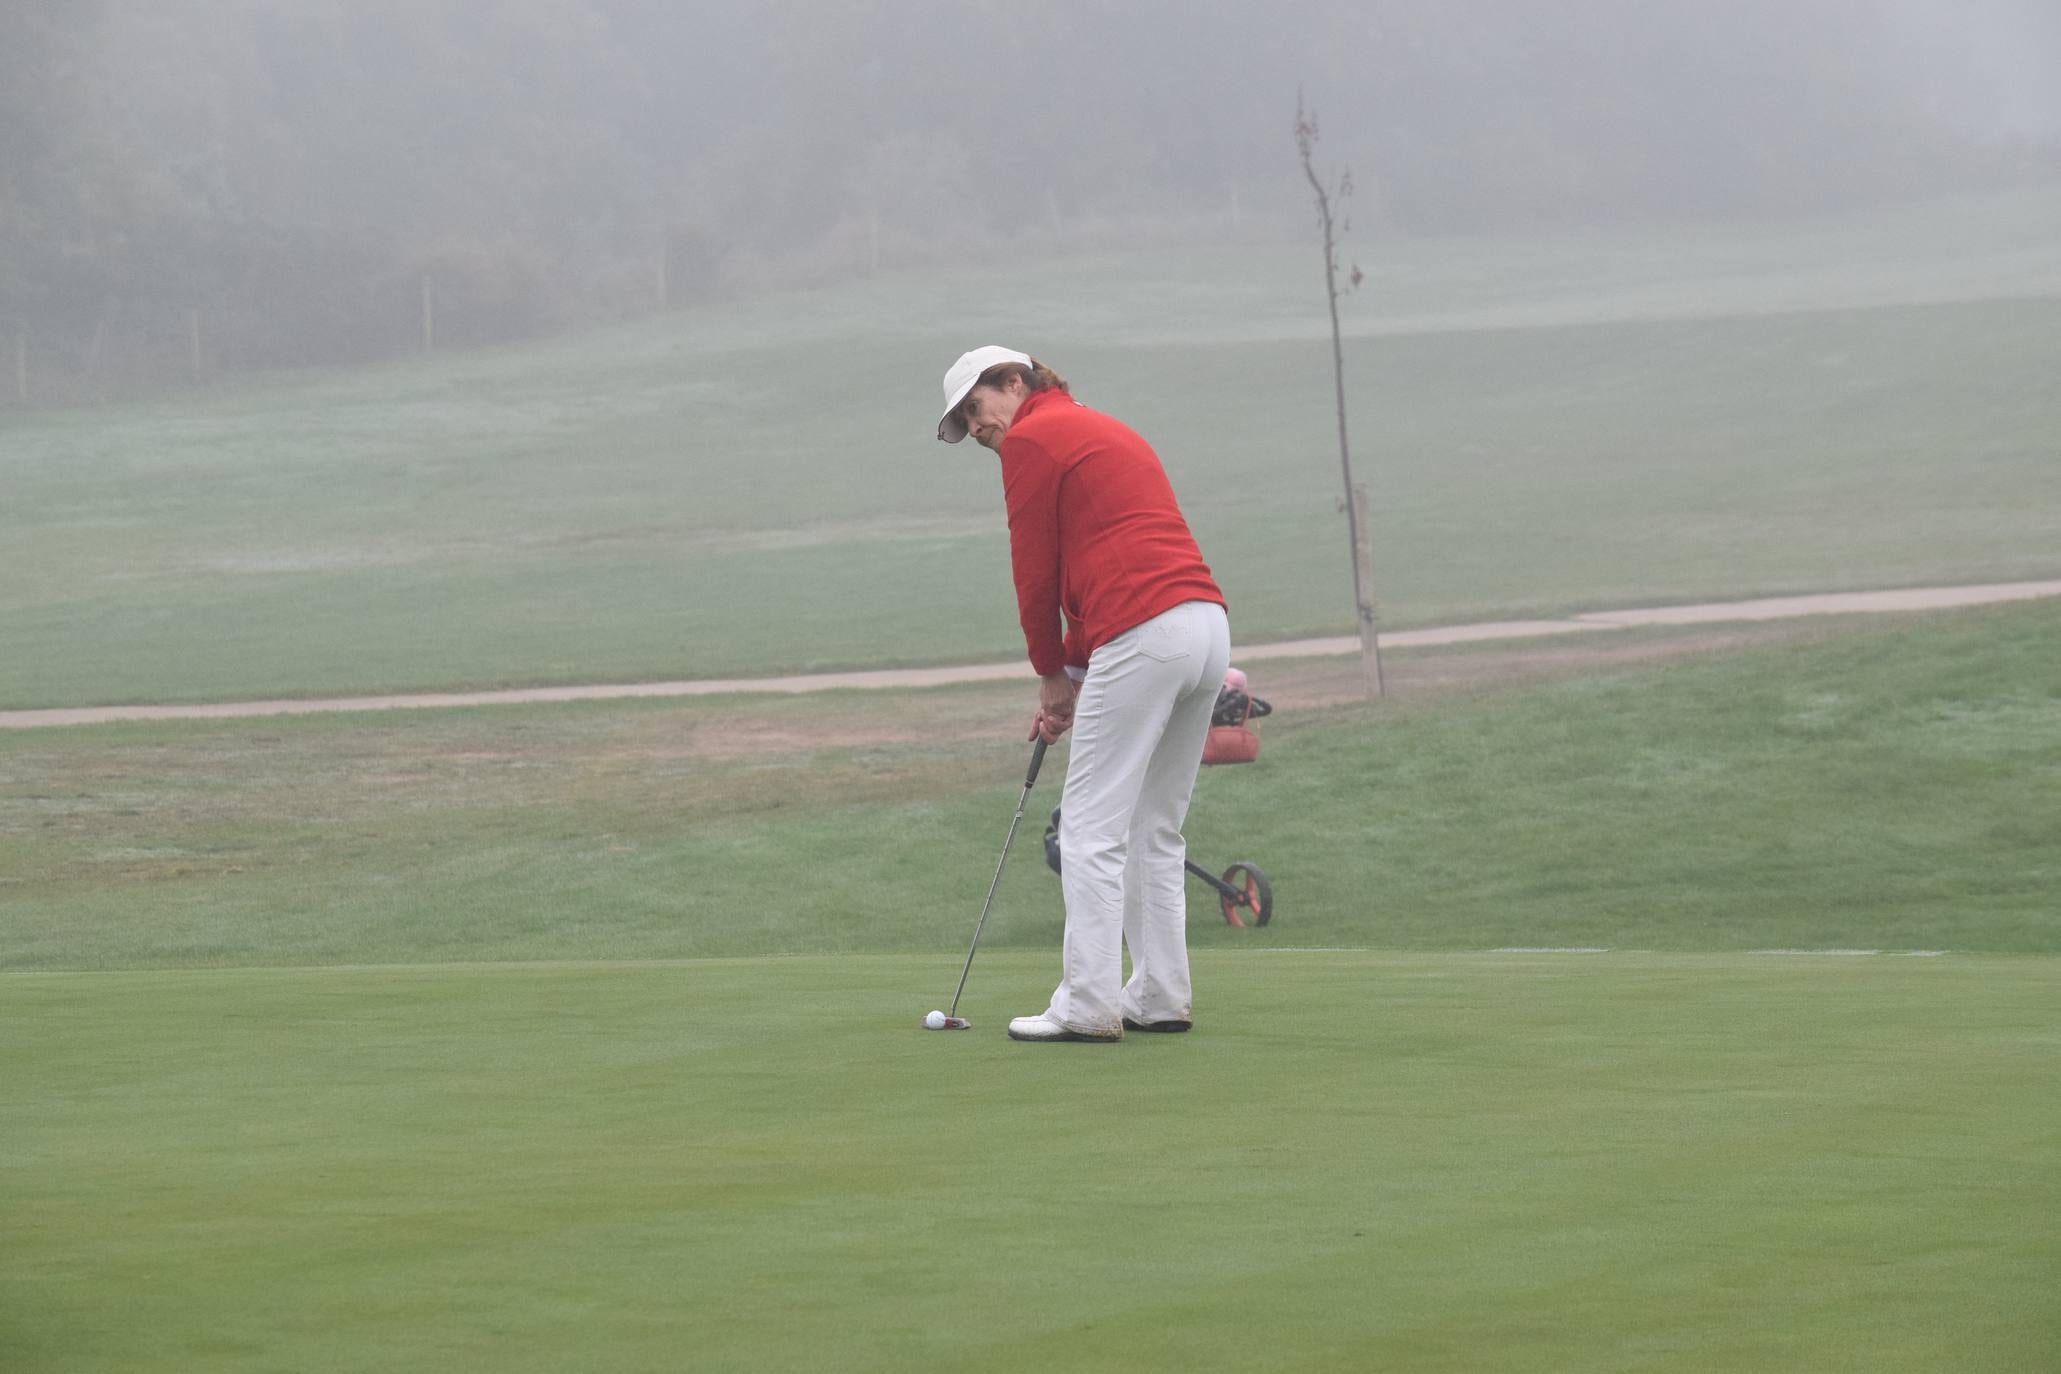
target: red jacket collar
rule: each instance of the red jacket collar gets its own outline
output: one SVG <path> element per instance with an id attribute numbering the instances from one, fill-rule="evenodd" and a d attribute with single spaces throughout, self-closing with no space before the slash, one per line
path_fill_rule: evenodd
<path id="1" fill-rule="evenodd" d="M 1056 388 L 1031 392 L 1020 405 L 1016 414 L 1012 419 L 1012 425 L 1040 409 L 1062 402 L 1071 402 L 1078 404 L 1069 394 Z"/>

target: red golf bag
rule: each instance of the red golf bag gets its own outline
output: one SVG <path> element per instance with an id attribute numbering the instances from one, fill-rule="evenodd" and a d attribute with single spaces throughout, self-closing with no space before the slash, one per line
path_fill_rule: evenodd
<path id="1" fill-rule="evenodd" d="M 1228 670 L 1215 707 L 1202 758 L 1203 765 L 1250 763 L 1256 761 L 1261 741 L 1251 722 L 1270 714 L 1271 708 L 1268 703 L 1249 694 L 1246 673 L 1234 667 Z"/>

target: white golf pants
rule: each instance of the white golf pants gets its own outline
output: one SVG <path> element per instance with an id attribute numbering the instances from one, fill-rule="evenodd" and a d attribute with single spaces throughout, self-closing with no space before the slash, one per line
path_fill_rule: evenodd
<path id="1" fill-rule="evenodd" d="M 1093 652 L 1076 704 L 1059 833 L 1066 914 L 1062 977 L 1047 1014 L 1069 1028 L 1085 1031 L 1115 1030 L 1124 1016 L 1137 1021 L 1190 1020 L 1192 995 L 1185 935 L 1184 824 L 1215 703 L 1229 664 L 1229 627 L 1223 607 L 1201 601 L 1185 603 L 1111 640 Z M 1128 982 L 1122 977 L 1122 950 L 1127 944 L 1133 968 Z"/>

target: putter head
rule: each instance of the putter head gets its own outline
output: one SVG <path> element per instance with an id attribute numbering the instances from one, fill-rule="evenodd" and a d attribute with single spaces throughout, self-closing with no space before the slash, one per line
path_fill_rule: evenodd
<path id="1" fill-rule="evenodd" d="M 924 1024 L 926 1029 L 943 1030 L 962 1030 L 970 1028 L 970 1023 L 964 1018 L 953 1016 L 944 1016 L 941 1024 L 933 1025 L 927 1020 Z"/>

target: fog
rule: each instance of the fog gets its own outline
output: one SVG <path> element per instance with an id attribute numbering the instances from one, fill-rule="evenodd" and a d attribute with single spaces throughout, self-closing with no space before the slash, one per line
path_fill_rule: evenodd
<path id="1" fill-rule="evenodd" d="M 1290 134 L 1299 94 L 1319 116 L 1326 163 L 1354 171 L 1358 237 L 1554 232 L 1590 226 L 1812 216 L 2061 180 L 2061 12 L 2045 0 L 1471 0 L 1463 5 L 1423 0 L 1058 0 L 1039 6 L 935 0 L 684 0 L 64 0 L 0 8 L 0 313 L 46 387 L 103 393 L 195 373 L 338 362 L 512 338 L 873 272 L 1229 236 L 1256 239 L 1308 232 L 1310 213 Z"/>
<path id="2" fill-rule="evenodd" d="M 1900 64 L 1887 89 L 1919 112 L 1917 117 L 1974 135 L 1979 140 L 2014 139 L 2051 141 L 2061 134 L 2061 8 L 2038 0 L 2001 0 L 1994 4 L 1958 5 L 1936 0 L 1900 0 L 1888 8 L 1900 54 Z"/>

